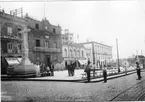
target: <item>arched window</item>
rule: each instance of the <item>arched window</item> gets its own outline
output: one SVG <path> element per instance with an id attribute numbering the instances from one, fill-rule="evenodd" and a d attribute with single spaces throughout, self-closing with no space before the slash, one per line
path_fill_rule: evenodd
<path id="1" fill-rule="evenodd" d="M 67 57 L 67 49 L 65 47 L 64 52 L 64 57 Z"/>
<path id="2" fill-rule="evenodd" d="M 78 49 L 78 57 L 80 57 L 80 51 Z"/>
<path id="3" fill-rule="evenodd" d="M 78 57 L 76 55 L 76 50 L 74 48 L 74 57 Z"/>
<path id="4" fill-rule="evenodd" d="M 72 57 L 72 50 L 70 48 L 70 57 Z"/>
<path id="5" fill-rule="evenodd" d="M 84 57 L 84 51 L 82 49 L 82 57 Z"/>

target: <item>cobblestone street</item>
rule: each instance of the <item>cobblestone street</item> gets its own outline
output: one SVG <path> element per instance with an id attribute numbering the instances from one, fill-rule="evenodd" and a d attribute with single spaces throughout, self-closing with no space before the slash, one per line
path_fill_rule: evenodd
<path id="1" fill-rule="evenodd" d="M 2 100 L 3 100 L 7 99 L 4 97 L 11 97 L 15 96 L 17 99 L 22 97 L 28 100 L 31 100 L 35 102 L 54 101 L 97 101 L 106 101 L 113 100 L 118 101 L 126 100 L 124 101 L 141 100 L 145 100 L 144 96 L 145 94 L 145 72 L 142 72 L 142 78 L 141 80 L 137 80 L 136 81 L 137 77 L 136 73 L 126 76 L 114 79 L 108 80 L 108 82 L 106 83 L 101 82 L 95 83 L 87 83 L 67 82 L 52 82 L 50 81 L 46 82 L 40 81 L 42 82 L 36 81 L 2 81 L 1 85 L 1 92 Z"/>

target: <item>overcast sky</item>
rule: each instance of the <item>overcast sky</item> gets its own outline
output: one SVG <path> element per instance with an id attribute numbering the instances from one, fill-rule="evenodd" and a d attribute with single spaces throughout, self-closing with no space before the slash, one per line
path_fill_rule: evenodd
<path id="1" fill-rule="evenodd" d="M 105 44 L 113 46 L 113 58 L 116 59 L 116 38 L 118 38 L 118 42 L 120 58 L 125 58 L 137 53 L 135 52 L 138 51 L 138 54 L 141 54 L 141 49 L 144 56 L 145 54 L 145 0 L 138 0 L 132 1 L 130 0 L 126 1 L 74 1 L 75 2 L 71 1 L 49 2 L 0 2 L 0 6 L 5 9 L 5 12 L 9 13 L 10 10 L 18 8 L 23 7 L 24 14 L 27 13 L 34 18 L 41 20 L 45 17 L 49 20 L 51 24 L 56 25 L 60 24 L 59 25 L 63 28 L 61 29 L 69 29 L 70 32 L 75 34 L 75 37 L 78 33 L 79 35 L 79 42 L 85 42 L 88 38 L 93 40 L 94 41 L 101 42 Z M 45 12 L 44 14 L 44 10 L 45 8 Z"/>

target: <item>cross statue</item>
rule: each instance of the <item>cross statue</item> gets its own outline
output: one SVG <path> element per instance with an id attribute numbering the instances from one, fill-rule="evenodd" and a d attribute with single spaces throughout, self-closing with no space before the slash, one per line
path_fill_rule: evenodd
<path id="1" fill-rule="evenodd" d="M 22 34 L 22 38 L 23 40 L 22 44 L 23 48 L 22 46 L 23 52 L 22 63 L 24 64 L 25 63 L 26 64 L 30 64 L 31 63 L 29 59 L 29 56 L 28 52 L 29 54 L 28 41 L 28 32 L 32 30 L 28 29 L 25 27 L 22 31 L 18 32 Z"/>

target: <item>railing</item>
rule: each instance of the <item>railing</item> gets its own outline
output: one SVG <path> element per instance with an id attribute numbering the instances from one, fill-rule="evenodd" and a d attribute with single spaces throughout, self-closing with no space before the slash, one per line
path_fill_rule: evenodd
<path id="1" fill-rule="evenodd" d="M 24 55 L 21 53 L 1 53 L 1 56 L 7 57 L 11 56 L 9 57 L 16 57 Z"/>
<path id="2" fill-rule="evenodd" d="M 1 38 L 8 39 L 17 40 L 21 40 L 22 42 L 22 39 L 17 36 L 10 35 L 4 36 L 6 35 L 1 35 L 0 38 L 3 39 Z"/>
<path id="3" fill-rule="evenodd" d="M 47 52 L 60 52 L 60 49 L 56 48 L 50 48 L 40 47 L 36 47 L 35 46 L 34 51 Z"/>

